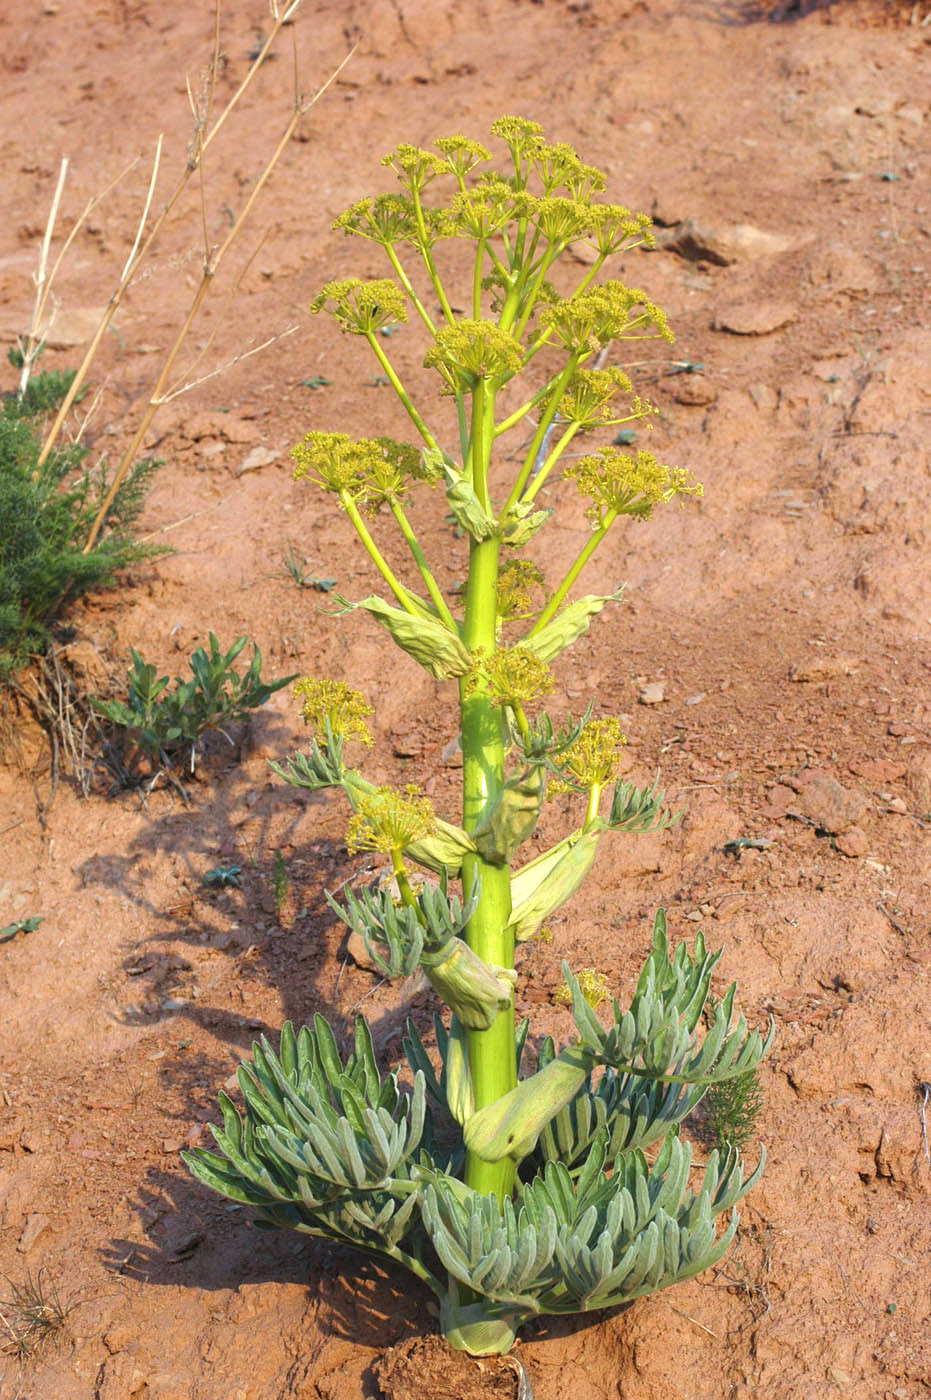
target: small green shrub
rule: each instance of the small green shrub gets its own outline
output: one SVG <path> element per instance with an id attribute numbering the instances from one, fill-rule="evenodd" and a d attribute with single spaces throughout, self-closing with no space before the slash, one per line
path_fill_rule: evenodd
<path id="1" fill-rule="evenodd" d="M 193 675 L 189 681 L 175 676 L 171 689 L 168 675 L 159 677 L 157 668 L 131 647 L 133 666 L 128 672 L 129 692 L 126 701 L 93 700 L 95 711 L 120 729 L 128 731 L 136 743 L 154 759 L 170 769 L 180 761 L 188 762 L 193 773 L 199 741 L 210 731 L 223 731 L 223 725 L 247 719 L 251 712 L 263 705 L 275 692 L 296 678 L 292 675 L 268 684 L 261 679 L 262 658 L 258 646 L 253 643 L 253 656 L 248 668 L 241 676 L 233 664 L 248 643 L 247 635 L 240 636 L 227 653 L 223 652 L 215 635 L 209 632 L 209 654 L 200 646 L 188 661 Z"/>
<path id="2" fill-rule="evenodd" d="M 105 467 L 85 468 L 86 449 L 77 443 L 53 450 L 39 467 L 42 417 L 61 402 L 71 382 L 71 373 L 48 371 L 32 377 L 22 398 L 14 394 L 0 397 L 0 684 L 35 654 L 44 653 L 50 640 L 50 629 L 72 599 L 113 579 L 118 571 L 132 563 L 167 551 L 138 543 L 132 533 L 151 478 L 160 464 L 150 458 L 138 462 L 130 471 L 116 495 L 106 519 L 105 528 L 92 548 L 83 552 L 108 486 Z"/>

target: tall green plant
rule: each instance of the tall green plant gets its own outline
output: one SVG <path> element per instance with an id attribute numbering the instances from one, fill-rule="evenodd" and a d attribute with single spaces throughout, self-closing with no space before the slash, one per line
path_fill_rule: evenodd
<path id="1" fill-rule="evenodd" d="M 396 1069 L 383 1078 L 363 1017 L 347 1060 L 322 1016 L 298 1033 L 285 1025 L 278 1054 L 263 1040 L 240 1075 L 245 1117 L 224 1096 L 217 1152 L 193 1151 L 186 1159 L 200 1181 L 256 1208 L 262 1220 L 377 1251 L 408 1266 L 440 1299 L 441 1327 L 452 1344 L 477 1354 L 507 1352 L 526 1318 L 617 1305 L 691 1276 L 720 1258 L 733 1236 L 737 1216 L 720 1235 L 714 1221 L 747 1191 L 736 1152 L 711 1153 L 697 1188 L 689 1185 L 691 1154 L 676 1129 L 710 1086 L 754 1068 L 769 1045 L 735 1016 L 732 986 L 702 1039 L 699 1025 L 716 961 L 701 938 L 670 955 L 662 912 L 632 1004 L 599 1021 L 567 966 L 577 1038 L 561 1050 L 545 1038 L 533 1073 L 520 1077 L 527 1023 L 514 1025 L 515 953 L 581 885 L 605 833 L 655 830 L 673 822 L 660 792 L 619 781 L 620 723 L 586 714 L 559 727 L 538 704 L 556 685 L 549 666 L 620 593 L 569 598 L 584 567 L 620 518 L 646 521 L 661 504 L 702 491 L 688 472 L 661 464 L 653 454 L 608 448 L 573 458 L 560 475 L 583 495 L 591 528 L 564 574 L 552 588 L 526 551 L 551 514 L 538 500 L 579 433 L 646 419 L 653 411 L 618 367 L 600 367 L 614 342 L 670 335 L 662 312 L 640 290 L 596 278 L 609 257 L 650 241 L 648 218 L 600 199 L 605 178 L 565 145 L 548 145 L 535 122 L 505 117 L 491 128 L 508 150 L 505 173 L 488 168 L 489 151 L 463 136 L 436 141 L 436 152 L 403 145 L 385 159 L 402 189 L 353 204 L 336 225 L 384 248 L 394 278 L 331 281 L 313 304 L 367 342 L 412 422 L 420 445 L 313 430 L 295 450 L 296 474 L 337 497 L 389 592 L 357 602 L 429 674 L 458 685 L 463 759 L 462 825 L 440 819 L 422 792 L 372 785 L 345 758 L 350 743 L 370 743 L 366 700 L 344 683 L 308 677 L 295 686 L 314 736 L 308 750 L 273 768 L 286 782 L 311 790 L 340 787 L 353 808 L 346 844 L 384 854 L 395 881 L 331 903 L 386 975 L 401 977 L 420 966 L 451 1014 L 436 1018 L 436 1056 L 410 1024 L 405 1048 L 414 1088 L 402 1093 Z M 381 334 L 413 313 L 427 335 L 426 359 L 457 412 L 459 453 L 450 454 L 404 385 Z M 460 605 L 445 596 L 408 513 L 409 497 L 421 483 L 441 487 L 468 546 L 468 574 Z M 515 858 L 536 825 L 548 782 L 580 796 L 584 814 L 576 830 L 523 866 Z M 421 582 L 416 592 L 392 568 L 372 532 L 379 513 L 392 517 Z M 452 296 L 440 272 L 437 248 L 445 239 L 465 240 L 474 254 L 469 287 Z M 580 241 L 593 248 L 588 271 L 566 296 L 549 279 L 561 254 Z M 513 470 L 504 438 L 533 428 Z M 438 878 L 417 887 L 413 865 Z"/>

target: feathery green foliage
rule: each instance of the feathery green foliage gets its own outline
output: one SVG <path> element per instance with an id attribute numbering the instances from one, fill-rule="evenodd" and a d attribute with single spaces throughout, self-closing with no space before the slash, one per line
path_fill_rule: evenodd
<path id="1" fill-rule="evenodd" d="M 91 551 L 83 551 L 107 488 L 106 469 L 84 467 L 86 451 L 79 443 L 54 449 L 39 468 L 42 417 L 61 402 L 71 382 L 68 373 L 49 371 L 31 377 L 22 399 L 13 393 L 0 398 L 0 681 L 49 645 L 50 629 L 73 598 L 113 580 L 119 569 L 165 551 L 137 543 L 132 532 L 152 476 L 159 464 L 150 458 L 137 463 L 121 486 L 107 516 L 106 527 Z"/>

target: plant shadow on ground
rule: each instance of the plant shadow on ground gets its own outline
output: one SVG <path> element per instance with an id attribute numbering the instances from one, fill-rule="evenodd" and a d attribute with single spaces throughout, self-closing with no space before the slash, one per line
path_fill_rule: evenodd
<path id="1" fill-rule="evenodd" d="M 427 1291 L 404 1271 L 327 1241 L 252 1225 L 247 1207 L 233 1208 L 214 1201 L 188 1176 L 152 1168 L 132 1203 L 148 1238 L 146 1243 L 113 1236 L 100 1258 L 109 1271 L 145 1284 L 225 1292 L 269 1282 L 298 1284 L 307 1291 L 307 1305 L 324 1304 L 330 1334 L 379 1350 L 432 1329 Z"/>
<path id="2" fill-rule="evenodd" d="M 398 1059 L 406 1018 L 411 1014 L 425 1036 L 432 1023 L 433 995 L 427 990 L 404 999 L 386 988 L 384 1009 L 370 999 L 382 987 L 377 975 L 357 968 L 340 954 L 347 931 L 326 904 L 324 892 L 371 878 L 371 867 L 347 856 L 343 840 L 307 831 L 306 812 L 320 812 L 319 826 L 337 831 L 343 814 L 327 814 L 335 799 L 297 791 L 251 763 L 204 769 L 202 784 L 191 784 L 189 807 L 170 791 L 149 798 L 150 820 L 124 850 L 97 852 L 75 870 L 84 886 L 108 889 L 143 912 L 157 930 L 126 948 L 110 989 L 118 1006 L 110 1013 L 125 1024 L 164 1030 L 166 1041 L 156 1068 L 158 1108 L 164 1123 L 176 1123 L 178 1140 L 210 1146 L 209 1122 L 218 1122 L 217 1091 L 224 1087 L 236 1097 L 235 1068 L 259 1036 L 267 1035 L 276 1048 L 282 1020 L 304 1024 L 317 1011 L 328 1018 L 344 1051 L 351 1043 L 355 1011 L 373 1008 L 370 1024 L 381 1064 Z M 411 1298 L 408 1276 L 364 1262 L 365 1299 L 354 1296 L 362 1257 L 326 1243 L 250 1226 L 248 1209 L 234 1212 L 210 1196 L 179 1166 L 177 1172 L 152 1168 L 132 1205 L 148 1241 L 112 1238 L 102 1258 L 107 1269 L 148 1283 L 227 1290 L 269 1280 L 299 1283 L 324 1294 L 337 1334 L 358 1342 L 364 1323 L 366 1344 L 378 1347 L 399 1340 L 399 1319 L 416 1314 L 424 1330 L 431 1330 L 424 1291 Z M 290 915 L 275 906 L 275 851 L 288 850 Z M 170 868 L 177 895 L 163 908 L 153 896 L 153 867 Z M 218 866 L 240 866 L 239 886 L 209 888 L 204 873 Z M 276 724 L 268 742 L 283 755 L 289 749 L 286 729 Z M 334 960 L 343 968 L 334 980 Z"/>
<path id="3" fill-rule="evenodd" d="M 739 27 L 758 24 L 791 24 L 803 20 L 817 12 L 823 12 L 830 23 L 831 11 L 850 12 L 863 0 L 723 0 L 697 0 L 693 11 L 711 23 L 732 27 Z M 875 15 L 894 16 L 897 10 L 907 17 L 910 7 L 899 0 L 877 0 L 872 8 Z"/>

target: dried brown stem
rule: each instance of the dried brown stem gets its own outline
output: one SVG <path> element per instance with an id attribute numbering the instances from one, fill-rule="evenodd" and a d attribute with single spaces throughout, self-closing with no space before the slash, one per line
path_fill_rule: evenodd
<path id="1" fill-rule="evenodd" d="M 251 192 L 239 217 L 215 255 L 205 260 L 204 272 L 182 326 L 164 362 L 157 381 L 135 432 L 101 504 L 83 550 L 85 554 L 93 548 L 117 492 L 132 464 L 157 410 L 165 400 L 166 385 L 174 365 L 219 267 L 244 225 L 291 139 L 300 120 L 336 79 L 352 55 L 353 49 L 310 100 L 304 101 L 296 91 L 293 111 L 275 150 Z"/>
<path id="2" fill-rule="evenodd" d="M 133 252 L 124 268 L 118 284 L 108 303 L 107 309 L 45 439 L 38 461 L 39 468 L 43 465 L 58 438 L 67 415 L 86 378 L 104 336 L 137 268 L 144 259 L 208 149 L 251 84 L 283 26 L 296 12 L 303 0 L 292 0 L 282 15 L 277 18 L 265 43 L 237 89 L 207 135 L 199 140 L 195 131 L 196 143 L 176 184 L 144 240 L 140 241 L 151 198 L 151 189 L 154 185 L 155 169 L 150 186 L 150 193 Z M 342 69 L 342 65 L 316 96 L 320 96 Z M 161 147 L 160 138 L 156 159 L 156 168 Z"/>

